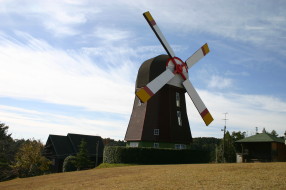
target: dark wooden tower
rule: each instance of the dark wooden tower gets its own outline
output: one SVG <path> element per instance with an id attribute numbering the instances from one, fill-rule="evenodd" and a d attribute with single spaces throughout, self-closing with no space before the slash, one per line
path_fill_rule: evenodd
<path id="1" fill-rule="evenodd" d="M 187 115 L 185 99 L 185 88 L 179 86 L 173 85 L 169 82 L 154 95 L 149 101 L 142 103 L 136 95 L 135 97 L 133 109 L 127 130 L 125 137 L 128 146 L 135 147 L 149 147 L 172 148 L 186 148 L 192 142 L 192 138 Z M 170 57 L 167 55 L 160 55 L 156 57 L 145 61 L 141 66 L 138 72 L 135 91 L 146 85 L 166 70 L 166 64 Z"/>

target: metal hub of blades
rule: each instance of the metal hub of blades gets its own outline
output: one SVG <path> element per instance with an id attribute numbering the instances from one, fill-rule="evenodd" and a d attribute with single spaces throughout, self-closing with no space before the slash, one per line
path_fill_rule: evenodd
<path id="1" fill-rule="evenodd" d="M 172 70 L 173 68 L 173 73 L 176 74 L 177 74 L 181 75 L 184 80 L 185 80 L 189 77 L 187 75 L 188 69 L 186 63 L 181 60 L 180 58 L 176 57 L 172 58 L 171 58 L 168 60 L 166 65 L 167 67 L 168 68 Z"/>

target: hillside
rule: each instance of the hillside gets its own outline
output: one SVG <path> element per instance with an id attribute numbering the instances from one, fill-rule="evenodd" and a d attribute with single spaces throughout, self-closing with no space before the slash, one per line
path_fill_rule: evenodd
<path id="1" fill-rule="evenodd" d="M 15 189 L 28 190 L 35 189 L 46 190 L 55 189 L 53 190 L 67 189 L 71 190 L 86 189 L 169 189 L 254 189 L 286 189 L 286 163 L 253 163 L 245 164 L 199 164 L 177 165 L 154 165 L 132 166 L 109 168 L 94 169 L 85 171 L 63 173 L 27 178 L 17 179 L 0 183 L 0 189 L 7 190 Z"/>

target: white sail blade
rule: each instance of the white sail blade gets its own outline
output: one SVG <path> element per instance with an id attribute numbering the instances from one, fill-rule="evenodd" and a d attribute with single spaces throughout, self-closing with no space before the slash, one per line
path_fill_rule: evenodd
<path id="1" fill-rule="evenodd" d="M 186 65 L 187 63 L 188 68 L 190 68 L 197 62 L 207 54 L 208 54 L 210 50 L 209 51 L 208 44 L 206 43 L 191 56 L 186 60 Z"/>
<path id="2" fill-rule="evenodd" d="M 143 102 L 145 102 L 147 101 L 158 91 L 167 83 L 175 76 L 169 69 L 165 69 L 167 70 L 165 71 L 158 76 L 144 87 L 139 90 L 136 92 L 136 96 Z"/>
<path id="3" fill-rule="evenodd" d="M 175 57 L 174 51 L 172 49 L 162 33 L 156 23 L 149 11 L 142 14 L 144 15 L 144 16 L 147 21 L 154 32 L 164 48 L 170 57 Z"/>
<path id="4" fill-rule="evenodd" d="M 184 86 L 188 94 L 196 107 L 202 118 L 207 126 L 213 121 L 213 119 L 211 115 L 203 102 L 194 88 L 190 81 L 188 79 L 183 82 L 183 86 Z"/>

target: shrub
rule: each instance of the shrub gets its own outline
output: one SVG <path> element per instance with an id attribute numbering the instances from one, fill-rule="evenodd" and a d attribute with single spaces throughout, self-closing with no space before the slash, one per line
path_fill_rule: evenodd
<path id="1" fill-rule="evenodd" d="M 30 140 L 21 145 L 21 146 L 15 157 L 15 162 L 12 167 L 17 172 L 19 177 L 29 177 L 34 176 L 41 175 L 49 171 L 51 163 L 48 159 L 42 156 L 41 153 L 43 149 L 43 144 L 39 141 L 34 140 Z"/>
<path id="2" fill-rule="evenodd" d="M 77 171 L 75 170 L 77 170 L 76 163 L 76 157 L 74 156 L 70 156 L 66 157 L 63 163 L 63 172 Z"/>
<path id="3" fill-rule="evenodd" d="M 122 163 L 145 164 L 172 164 L 195 163 L 205 163 L 209 162 L 209 154 L 207 151 L 203 151 L 186 149 L 181 150 L 173 149 L 165 149 L 143 148 L 119 147 L 105 147 L 104 151 L 103 160 L 104 163 Z"/>

